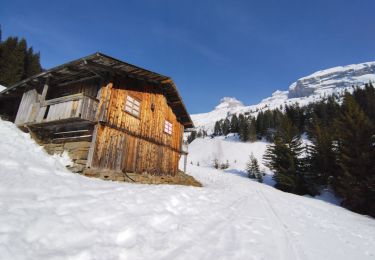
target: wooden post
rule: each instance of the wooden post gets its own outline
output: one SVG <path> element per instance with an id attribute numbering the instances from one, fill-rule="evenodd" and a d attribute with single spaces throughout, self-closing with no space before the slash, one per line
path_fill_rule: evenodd
<path id="1" fill-rule="evenodd" d="M 105 87 L 101 87 L 100 91 L 100 95 L 98 107 L 96 115 L 96 120 L 100 121 L 101 122 L 107 122 L 108 116 L 110 99 L 112 86 L 113 86 L 113 82 L 109 81 L 108 80 Z M 104 91 L 105 89 L 105 93 Z"/>
<path id="2" fill-rule="evenodd" d="M 187 153 L 185 153 L 184 156 L 184 170 L 183 170 L 186 175 L 187 160 Z"/>
<path id="3" fill-rule="evenodd" d="M 46 80 L 46 81 L 44 85 L 42 93 L 40 102 L 41 104 L 41 106 L 43 106 L 45 101 L 49 86 L 49 76 Z"/>
<path id="4" fill-rule="evenodd" d="M 88 155 L 87 157 L 86 168 L 90 168 L 92 165 L 93 160 L 94 156 L 95 148 L 96 148 L 96 144 L 98 132 L 99 124 L 96 124 L 94 128 L 94 132 L 93 133 L 92 138 L 89 149 Z"/>

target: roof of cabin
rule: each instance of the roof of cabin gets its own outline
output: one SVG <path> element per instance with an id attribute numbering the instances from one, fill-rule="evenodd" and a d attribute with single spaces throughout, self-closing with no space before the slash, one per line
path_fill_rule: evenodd
<path id="1" fill-rule="evenodd" d="M 45 83 L 48 77 L 49 85 L 54 85 L 67 84 L 74 81 L 89 79 L 95 77 L 104 77 L 108 74 L 124 76 L 153 83 L 160 86 L 169 104 L 179 120 L 186 128 L 190 128 L 194 126 L 176 86 L 171 78 L 136 66 L 122 61 L 98 52 L 91 55 L 81 58 L 69 62 L 44 71 L 38 74 L 21 81 L 0 92 L 0 97 L 15 96 L 20 96 L 26 87 L 35 87 Z"/>

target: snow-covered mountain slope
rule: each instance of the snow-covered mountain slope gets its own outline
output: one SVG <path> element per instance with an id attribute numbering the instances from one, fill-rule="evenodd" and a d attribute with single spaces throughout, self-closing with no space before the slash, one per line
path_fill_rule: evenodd
<path id="1" fill-rule="evenodd" d="M 234 98 L 230 98 L 226 97 L 221 100 L 219 105 L 211 112 L 191 115 L 196 127 L 204 129 L 211 133 L 215 122 L 226 117 L 231 114 L 246 113 L 256 116 L 258 111 L 279 108 L 283 106 L 297 103 L 302 106 L 318 101 L 325 97 L 329 96 L 333 94 L 341 95 L 346 91 L 352 91 L 352 86 L 360 86 L 369 82 L 375 82 L 375 61 L 365 63 L 336 67 L 316 72 L 306 77 L 304 77 L 291 84 L 288 91 L 282 91 L 278 90 L 273 93 L 272 96 L 262 100 L 259 104 L 244 107 L 243 103 Z"/>
<path id="2" fill-rule="evenodd" d="M 344 66 L 340 66 L 316 72 L 306 77 L 300 79 L 289 87 L 289 92 L 288 94 L 289 98 L 298 97 L 303 97 L 311 95 L 325 94 L 330 93 L 333 89 L 338 88 L 346 88 L 350 87 L 354 85 L 361 85 L 370 81 L 375 81 L 375 62 L 366 62 L 368 63 L 355 64 Z"/>
<path id="3" fill-rule="evenodd" d="M 220 100 L 219 106 L 218 104 L 213 111 L 206 113 L 196 114 L 190 115 L 195 125 L 195 127 L 200 128 L 207 130 L 211 133 L 213 131 L 214 125 L 216 121 L 225 118 L 231 114 L 235 114 L 240 112 L 246 110 L 246 108 L 242 102 L 233 97 L 225 97 Z"/>
<path id="4" fill-rule="evenodd" d="M 143 185 L 102 181 L 69 173 L 60 161 L 47 155 L 28 135 L 21 132 L 11 123 L 0 121 L 0 259 L 206 259 L 375 259 L 375 220 L 321 201 L 285 193 L 235 174 L 226 174 L 210 167 L 189 165 L 189 172 L 204 184 L 202 188 L 165 185 Z M 191 159 L 198 152 L 191 146 Z"/>

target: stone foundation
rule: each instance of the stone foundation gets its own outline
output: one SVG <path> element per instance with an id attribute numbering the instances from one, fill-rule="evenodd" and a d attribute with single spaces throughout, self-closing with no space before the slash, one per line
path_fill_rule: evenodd
<path id="1" fill-rule="evenodd" d="M 72 172 L 82 174 L 88 177 L 93 177 L 108 180 L 133 183 L 154 184 L 169 184 L 193 186 L 198 187 L 202 187 L 201 183 L 200 183 L 191 176 L 179 171 L 175 176 L 163 175 L 159 176 L 145 173 L 125 173 L 114 171 L 90 169 L 86 169 L 87 158 L 90 145 L 90 142 L 82 141 L 76 141 L 78 142 L 55 143 L 41 144 L 47 152 L 49 154 L 62 154 L 65 150 L 73 161 L 73 165 L 66 167 Z"/>
<path id="2" fill-rule="evenodd" d="M 100 178 L 104 180 L 110 180 L 115 181 L 135 183 L 152 184 L 167 184 L 184 185 L 189 186 L 202 187 L 202 184 L 196 180 L 191 176 L 184 173 L 180 170 L 175 176 L 163 175 L 161 176 L 144 173 L 125 173 L 113 171 L 107 171 L 91 169 L 86 169 L 83 173 L 84 176 L 91 177 Z"/>
<path id="3" fill-rule="evenodd" d="M 65 150 L 73 161 L 73 165 L 67 167 L 69 170 L 75 173 L 83 173 L 83 172 L 86 167 L 88 153 L 90 145 L 90 142 L 83 141 L 79 141 L 77 142 L 56 143 L 43 144 L 44 149 L 48 152 L 47 153 L 52 155 L 55 154 L 62 154 Z"/>

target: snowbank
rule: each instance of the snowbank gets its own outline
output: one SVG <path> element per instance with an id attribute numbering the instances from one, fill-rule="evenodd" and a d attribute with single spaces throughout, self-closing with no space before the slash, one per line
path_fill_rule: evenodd
<path id="1" fill-rule="evenodd" d="M 166 185 L 142 185 L 101 181 L 69 173 L 57 159 L 49 156 L 25 134 L 16 129 L 13 124 L 0 121 L 0 259 L 193 259 L 375 259 L 375 220 L 320 201 L 284 193 L 234 174 L 226 174 L 208 167 L 189 165 L 189 172 L 206 186 L 201 188 Z"/>

